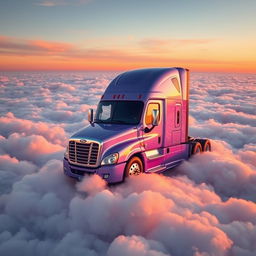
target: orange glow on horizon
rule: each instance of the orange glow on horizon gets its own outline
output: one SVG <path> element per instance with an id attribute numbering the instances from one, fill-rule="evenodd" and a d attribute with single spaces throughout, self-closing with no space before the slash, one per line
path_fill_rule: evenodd
<path id="1" fill-rule="evenodd" d="M 1 53 L 0 66 L 0 71 L 45 71 L 58 70 L 69 71 L 81 70 L 108 71 L 120 71 L 124 70 L 148 67 L 167 67 L 176 66 L 185 67 L 193 71 L 212 72 L 233 72 L 256 73 L 256 60 L 249 50 L 245 50 L 240 53 L 233 54 L 233 50 L 228 50 L 228 43 L 223 48 L 213 40 L 199 40 L 195 39 L 185 40 L 144 40 L 137 45 L 135 44 L 117 49 L 111 49 L 105 46 L 103 42 L 101 47 L 82 48 L 68 43 L 47 41 L 43 40 L 27 40 L 8 37 L 4 36 L 0 36 L 0 49 Z"/>
<path id="2" fill-rule="evenodd" d="M 31 56 L 22 57 L 20 56 L 12 56 L 11 59 L 8 55 L 8 57 L 2 57 L 0 63 L 0 70 L 3 71 L 67 71 L 87 71 L 119 71 L 131 69 L 151 67 L 167 67 L 178 66 L 187 68 L 193 71 L 212 72 L 231 72 L 252 73 L 256 73 L 256 64 L 252 63 L 227 63 L 229 64 L 221 63 L 217 64 L 211 63 L 204 63 L 181 60 L 179 61 L 164 61 L 158 60 L 154 61 L 153 59 L 150 61 L 135 61 L 133 62 L 124 58 L 123 62 L 112 60 L 86 59 L 86 61 L 74 59 L 70 59 L 60 60 L 53 58 L 49 58 L 49 56 L 39 56 L 41 57 Z"/>

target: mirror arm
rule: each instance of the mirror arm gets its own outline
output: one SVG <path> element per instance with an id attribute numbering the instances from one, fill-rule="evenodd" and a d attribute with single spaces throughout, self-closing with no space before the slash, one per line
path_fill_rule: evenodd
<path id="1" fill-rule="evenodd" d="M 151 125 L 153 126 L 151 128 L 145 127 L 144 131 L 145 133 L 149 133 L 150 132 L 154 129 L 155 125 Z"/>

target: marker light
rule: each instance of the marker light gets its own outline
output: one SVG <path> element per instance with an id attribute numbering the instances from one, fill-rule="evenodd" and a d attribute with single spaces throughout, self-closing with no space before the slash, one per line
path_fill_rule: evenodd
<path id="1" fill-rule="evenodd" d="M 111 174 L 103 174 L 103 179 L 108 179 L 110 175 Z"/>
<path id="2" fill-rule="evenodd" d="M 102 160 L 101 165 L 108 165 L 117 163 L 118 159 L 118 153 L 114 153 L 114 154 L 109 155 Z"/>
<path id="3" fill-rule="evenodd" d="M 67 145 L 66 150 L 64 154 L 64 157 L 68 159 L 69 154 L 68 150 L 68 146 Z"/>

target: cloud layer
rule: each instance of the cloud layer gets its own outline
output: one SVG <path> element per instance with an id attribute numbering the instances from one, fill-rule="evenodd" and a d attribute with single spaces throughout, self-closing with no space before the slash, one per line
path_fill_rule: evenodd
<path id="1" fill-rule="evenodd" d="M 1 116 L 0 125 L 0 255 L 111 255 L 189 256 L 256 255 L 256 150 L 255 75 L 219 74 L 191 74 L 190 134 L 194 136 L 207 137 L 213 139 L 213 152 L 193 157 L 175 169 L 162 174 L 143 175 L 130 179 L 122 185 L 108 187 L 100 177 L 96 176 L 85 177 L 79 184 L 63 175 L 61 160 L 69 135 L 86 125 L 86 112 L 89 107 L 95 107 L 108 83 L 117 74 L 113 73 L 59 72 L 32 73 L 0 73 Z"/>

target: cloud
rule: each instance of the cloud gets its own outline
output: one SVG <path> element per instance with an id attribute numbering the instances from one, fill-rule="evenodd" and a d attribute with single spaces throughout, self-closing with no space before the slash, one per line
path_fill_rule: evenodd
<path id="1" fill-rule="evenodd" d="M 150 240 L 146 240 L 145 238 L 138 236 L 133 236 L 129 237 L 121 235 L 115 239 L 108 250 L 108 255 L 114 256 L 118 256 L 121 254 L 125 256 L 141 255 L 142 256 L 165 256 L 170 254 L 164 253 L 166 251 L 163 246 L 159 243 L 155 241 Z"/>
<path id="2" fill-rule="evenodd" d="M 27 136 L 20 134 L 16 133 L 12 133 L 8 138 L 0 138 L 0 147 L 4 153 L 16 158 L 20 160 L 30 161 L 37 164 L 42 164 L 50 159 L 62 156 L 64 149 L 62 146 L 48 142 L 45 138 L 39 135 L 33 135 Z"/>
<path id="3" fill-rule="evenodd" d="M 86 179 L 85 179 L 81 182 L 77 184 L 77 190 L 81 192 L 86 192 L 90 194 L 94 194 L 98 192 L 103 191 L 106 187 L 106 181 L 100 178 L 101 177 L 97 175 Z"/>
<path id="4" fill-rule="evenodd" d="M 4 36 L 0 36 L 0 50 L 4 55 L 8 54 L 9 55 L 33 55 L 54 54 L 60 54 L 64 52 L 70 51 L 73 47 L 71 44 L 59 42 L 55 42 L 42 40 L 27 40 L 21 39 L 17 40 L 17 38 L 10 37 Z"/>
<path id="5" fill-rule="evenodd" d="M 174 48 L 178 48 L 183 47 L 181 48 L 193 46 L 194 47 L 207 45 L 211 43 L 216 40 L 210 39 L 174 39 L 176 38 L 163 39 L 145 38 L 139 42 L 139 44 L 142 48 L 147 50 L 150 51 L 163 52 Z"/>
<path id="6" fill-rule="evenodd" d="M 44 40 L 40 39 L 32 40 L 10 37 L 1 35 L 0 38 L 0 52 L 3 57 L 0 67 L 3 70 L 85 70 L 125 70 L 128 68 L 158 66 L 181 66 L 185 65 L 196 69 L 200 66 L 202 71 L 206 68 L 220 66 L 230 66 L 234 65 L 234 61 L 224 60 L 217 60 L 211 57 L 206 59 L 202 57 L 196 58 L 188 52 L 186 59 L 183 52 L 170 55 L 165 53 L 170 51 L 170 47 L 177 49 L 181 46 L 184 48 L 195 47 L 209 44 L 214 40 L 206 39 L 145 39 L 140 42 L 131 44 L 129 48 L 115 47 L 111 44 L 102 45 L 103 40 L 108 42 L 109 38 L 100 38 L 100 47 L 96 47 L 92 40 L 88 40 L 81 45 L 64 42 L 57 42 Z M 24 61 L 23 56 L 31 56 Z M 55 4 L 52 1 L 47 4 Z"/>
<path id="7" fill-rule="evenodd" d="M 252 162 L 251 157 L 256 156 L 252 151 L 250 156 L 244 162 L 244 151 L 241 152 L 241 157 L 238 155 L 233 153 L 231 149 L 230 150 L 224 142 L 213 142 L 213 152 L 193 157 L 190 161 L 183 163 L 179 168 L 180 172 L 186 175 L 198 183 L 206 183 L 212 185 L 217 193 L 225 199 L 231 197 L 244 198 L 256 202 L 256 170 L 255 165 L 247 164 Z"/>
<path id="8" fill-rule="evenodd" d="M 225 224 L 231 223 L 235 221 L 242 222 L 246 222 L 246 220 L 250 219 L 250 222 L 255 225 L 256 223 L 256 212 L 255 203 L 249 201 L 233 198 L 229 198 L 225 203 L 223 202 L 206 206 L 207 211 L 211 213 L 217 217 L 220 222 L 220 223 Z"/>
<path id="9" fill-rule="evenodd" d="M 243 125 L 232 123 L 225 123 L 217 122 L 213 119 L 206 120 L 204 123 L 197 123 L 195 117 L 194 120 L 194 124 L 190 129 L 190 134 L 193 136 L 209 137 L 215 139 L 224 140 L 235 148 L 241 148 L 246 145 L 250 143 L 256 143 L 256 128 L 253 126 L 247 125 Z M 208 117 L 210 116 L 211 118 L 211 114 L 209 114 Z M 232 138 L 236 138 L 235 140 Z"/>
<path id="10" fill-rule="evenodd" d="M 75 255 L 155 255 L 197 256 L 256 255 L 256 205 L 255 156 L 256 152 L 255 133 L 255 101 L 255 75 L 191 73 L 190 135 L 208 137 L 212 140 L 213 152 L 195 156 L 178 167 L 160 175 L 156 174 L 144 175 L 128 179 L 125 183 L 115 186 L 109 186 L 98 176 L 87 176 L 79 183 L 63 175 L 62 162 L 67 136 L 88 124 L 85 120 L 86 112 L 91 106 L 95 107 L 107 85 L 117 73 L 111 72 L 39 72 L 7 73 L 0 73 L 1 116 L 0 122 L 0 255 L 7 255 L 36 255 Z"/>
<path id="11" fill-rule="evenodd" d="M 75 91 L 75 87 L 69 84 L 66 84 L 61 82 L 57 82 L 55 83 L 51 83 L 49 87 L 51 87 L 48 89 L 52 90 L 56 90 L 60 89 L 66 91 L 64 90 L 69 91 L 71 91 L 69 92 Z"/>
<path id="12" fill-rule="evenodd" d="M 70 111 L 55 111 L 48 110 L 42 115 L 46 118 L 52 121 L 59 122 L 65 121 L 66 122 L 75 122 L 82 121 L 82 118 L 80 114 L 76 114 Z"/>
<path id="13" fill-rule="evenodd" d="M 138 253 L 142 255 L 196 255 L 227 255 L 229 251 L 235 248 L 251 251 L 250 245 L 242 244 L 236 244 L 225 232 L 230 224 L 230 230 L 235 220 L 243 225 L 246 231 L 255 225 L 247 226 L 248 221 L 253 223 L 256 208 L 254 204 L 241 200 L 223 202 L 206 184 L 198 186 L 185 177 L 175 177 L 171 178 L 153 174 L 130 179 L 128 183 L 113 188 L 98 187 L 93 190 L 93 186 L 85 194 L 83 190 L 75 191 L 75 186 L 63 175 L 61 162 L 54 160 L 49 162 L 36 173 L 25 176 L 21 181 L 16 182 L 11 193 L 5 196 L 5 200 L 0 201 L 4 209 L 0 215 L 1 253 L 9 254 L 18 248 L 20 253 L 27 251 L 27 255 L 32 255 L 38 252 L 49 255 L 57 255 L 65 252 L 69 255 L 74 255 L 78 252 L 90 255 L 102 255 L 106 252 L 110 255 L 119 255 L 122 251 L 124 256 Z M 84 179 L 83 184 L 98 183 L 98 176 L 91 176 Z M 236 213 L 233 209 L 244 209 L 240 213 L 240 217 L 236 217 Z M 44 234 L 45 239 L 42 239 L 40 234 Z M 228 218 L 224 216 L 234 216 Z"/>
<path id="14" fill-rule="evenodd" d="M 13 113 L 9 112 L 4 116 L 0 117 L 0 132 L 3 136 L 7 137 L 13 133 L 21 133 L 27 135 L 27 136 L 32 135 L 39 135 L 43 136 L 46 140 L 50 141 L 56 144 L 59 144 L 63 146 L 66 145 L 68 139 L 66 134 L 63 128 L 59 126 L 54 126 L 54 125 L 43 122 L 33 122 L 30 120 L 21 119 L 14 116 Z"/>
<path id="15" fill-rule="evenodd" d="M 68 0 L 70 1 L 62 0 L 51 0 L 47 1 L 41 1 L 35 4 L 37 5 L 45 7 L 63 6 L 72 5 L 79 5 L 86 4 L 92 1 L 90 0 Z"/>
<path id="16" fill-rule="evenodd" d="M 4 155 L 0 155 L 0 193 L 2 194 L 10 192 L 11 190 L 12 185 L 23 177 L 23 176 L 34 173 L 37 169 L 35 165 L 30 162 L 26 161 L 20 161 L 14 157 L 10 157 L 9 155 L 5 154 Z"/>
<path id="17" fill-rule="evenodd" d="M 0 52 L 4 55 L 11 55 L 22 56 L 26 55 L 35 56 L 44 56 L 45 54 L 49 55 L 65 57 L 79 59 L 91 58 L 100 59 L 108 59 L 112 58 L 121 59 L 120 55 L 124 57 L 124 56 L 128 57 L 130 55 L 126 51 L 114 49 L 95 49 L 91 47 L 84 48 L 82 49 L 75 45 L 68 43 L 62 42 L 58 42 L 42 40 L 30 40 L 24 39 L 5 36 L 0 36 Z"/>
<path id="18" fill-rule="evenodd" d="M 256 114 L 254 101 L 252 100 L 255 95 L 255 91 L 253 87 L 255 79 L 254 75 L 218 74 L 208 74 L 207 77 L 199 73 L 193 73 L 191 79 L 190 115 L 193 117 L 193 124 L 190 128 L 190 132 L 192 136 L 210 137 L 216 139 L 223 140 L 230 144 L 237 149 L 245 146 L 251 143 L 256 144 L 255 130 Z"/>
<path id="19" fill-rule="evenodd" d="M 255 225 L 254 225 L 249 222 L 245 223 L 238 221 L 234 221 L 233 223 L 227 224 L 222 225 L 222 229 L 228 234 L 230 238 L 234 241 L 235 245 L 231 250 L 231 254 L 239 256 L 240 255 L 246 255 L 253 256 L 256 252 L 256 245 L 255 247 L 256 241 L 256 229 Z"/>

